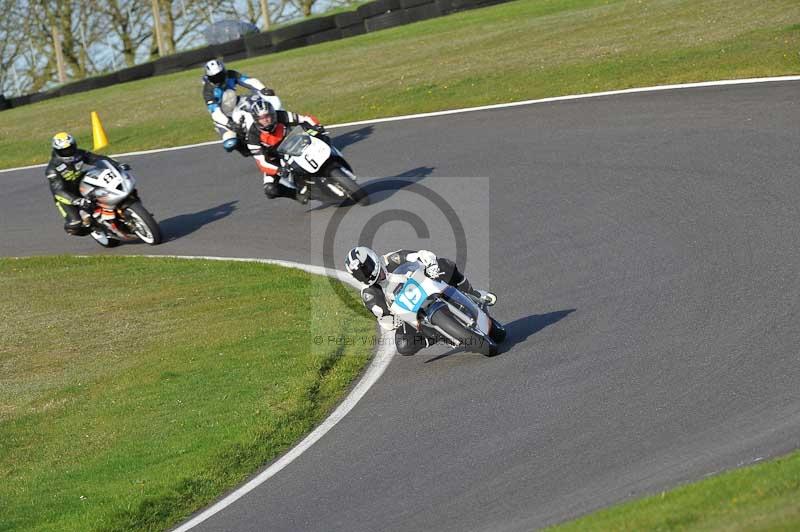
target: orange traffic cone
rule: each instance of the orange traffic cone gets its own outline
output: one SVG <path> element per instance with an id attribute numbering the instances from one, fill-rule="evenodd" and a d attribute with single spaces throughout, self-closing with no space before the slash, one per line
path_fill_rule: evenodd
<path id="1" fill-rule="evenodd" d="M 99 150 L 109 145 L 107 136 L 97 113 L 92 110 L 91 115 L 93 143 L 93 150 Z"/>

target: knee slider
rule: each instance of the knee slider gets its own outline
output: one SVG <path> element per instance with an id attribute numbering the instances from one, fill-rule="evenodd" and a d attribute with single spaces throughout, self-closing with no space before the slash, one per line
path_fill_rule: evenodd
<path id="1" fill-rule="evenodd" d="M 238 142 L 236 138 L 230 138 L 232 139 L 227 139 L 223 141 L 223 147 L 226 152 L 231 152 L 235 150 Z"/>

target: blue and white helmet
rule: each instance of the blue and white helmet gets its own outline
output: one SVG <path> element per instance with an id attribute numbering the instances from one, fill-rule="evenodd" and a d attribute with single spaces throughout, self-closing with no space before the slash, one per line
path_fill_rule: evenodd
<path id="1" fill-rule="evenodd" d="M 222 61 L 214 59 L 209 61 L 205 64 L 205 75 L 208 80 L 216 85 L 221 85 L 225 81 L 226 75 L 226 70 Z"/>
<path id="2" fill-rule="evenodd" d="M 385 279 L 385 269 L 381 258 L 370 248 L 363 246 L 359 246 L 350 250 L 345 260 L 345 268 L 356 280 L 363 284 L 370 286 L 374 284 L 383 277 Z"/>

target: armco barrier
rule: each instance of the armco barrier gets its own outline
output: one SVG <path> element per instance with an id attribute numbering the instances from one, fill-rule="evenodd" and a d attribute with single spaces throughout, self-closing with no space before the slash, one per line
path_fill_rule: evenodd
<path id="1" fill-rule="evenodd" d="M 56 97 L 146 78 L 156 75 L 168 74 L 198 67 L 213 57 L 221 57 L 228 61 L 258 56 L 279 51 L 350 37 L 456 12 L 505 2 L 510 0 L 376 0 L 360 6 L 354 11 L 310 19 L 269 32 L 250 34 L 241 39 L 169 55 L 150 62 L 123 69 L 112 73 L 74 82 L 43 92 L 7 99 L 0 96 L 0 111 Z"/>

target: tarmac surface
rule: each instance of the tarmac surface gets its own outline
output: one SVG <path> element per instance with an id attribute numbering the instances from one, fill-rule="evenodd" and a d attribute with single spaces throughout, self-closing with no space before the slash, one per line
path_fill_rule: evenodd
<path id="1" fill-rule="evenodd" d="M 254 164 L 215 145 L 130 157 L 143 201 L 160 222 L 166 242 L 156 248 L 132 243 L 106 251 L 87 238 L 66 237 L 40 168 L 0 174 L 0 255 L 91 254 L 165 254 L 271 258 L 342 267 L 343 253 L 359 240 L 383 251 L 424 248 L 457 259 L 475 286 L 491 288 L 500 297 L 493 313 L 510 330 L 506 351 L 493 359 L 436 347 L 412 357 L 396 357 L 380 380 L 346 418 L 301 457 L 263 485 L 194 529 L 213 531 L 461 531 L 465 530 L 526 531 L 800 447 L 800 275 L 800 83 L 773 83 L 621 95 L 337 129 L 331 134 L 364 182 L 379 189 L 372 206 L 347 209 L 264 198 Z M 323 341 L 341 341 L 333 330 Z"/>

